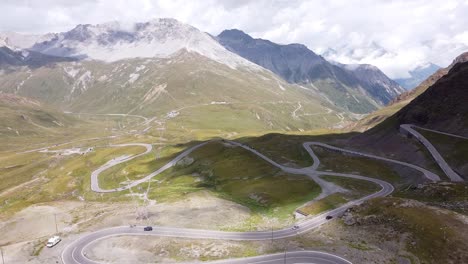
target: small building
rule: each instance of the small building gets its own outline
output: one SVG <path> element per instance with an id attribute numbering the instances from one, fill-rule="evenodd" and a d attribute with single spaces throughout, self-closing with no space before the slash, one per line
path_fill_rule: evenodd
<path id="1" fill-rule="evenodd" d="M 295 220 L 296 219 L 300 219 L 304 218 L 308 216 L 308 214 L 300 210 L 296 210 L 294 213 Z"/>

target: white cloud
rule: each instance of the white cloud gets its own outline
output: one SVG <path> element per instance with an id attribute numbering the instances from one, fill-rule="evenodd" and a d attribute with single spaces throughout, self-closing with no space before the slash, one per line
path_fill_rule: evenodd
<path id="1" fill-rule="evenodd" d="M 456 55 L 466 50 L 468 43 L 468 2 L 464 0 L 426 0 L 363 0 L 359 1 L 333 0 L 292 0 L 288 1 L 276 0 L 210 0 L 196 1 L 174 0 L 82 0 L 78 1 L 60 0 L 43 0 L 39 1 L 17 0 L 2 0 L 0 4 L 1 13 L 0 20 L 0 32 L 5 30 L 32 33 L 54 32 L 69 30 L 77 24 L 98 23 L 116 20 L 126 23 L 148 20 L 157 17 L 172 17 L 215 35 L 225 29 L 238 28 L 256 37 L 266 38 L 279 43 L 302 43 L 315 51 L 322 51 L 329 47 L 344 47 L 360 49 L 365 53 L 368 47 L 376 43 L 393 55 L 380 58 L 365 56 L 358 61 L 347 58 L 341 59 L 356 62 L 372 63 L 381 68 L 392 77 L 401 77 L 406 75 L 409 70 L 424 62 L 431 61 L 442 66 L 448 65 Z"/>

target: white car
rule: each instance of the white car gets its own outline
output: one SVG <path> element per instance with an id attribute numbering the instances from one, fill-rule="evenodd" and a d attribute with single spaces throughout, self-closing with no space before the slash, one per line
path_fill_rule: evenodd
<path id="1" fill-rule="evenodd" d="M 51 237 L 48 241 L 46 245 L 49 249 L 50 248 L 54 246 L 60 242 L 61 240 L 62 239 L 58 236 L 54 236 L 52 237 Z"/>

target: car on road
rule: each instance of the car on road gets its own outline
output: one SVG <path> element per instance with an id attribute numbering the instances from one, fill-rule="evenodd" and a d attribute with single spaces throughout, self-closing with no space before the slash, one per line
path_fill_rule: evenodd
<path id="1" fill-rule="evenodd" d="M 294 225 L 292 229 L 295 230 L 299 229 L 299 226 L 298 225 Z"/>
<path id="2" fill-rule="evenodd" d="M 144 226 L 144 231 L 151 231 L 154 229 L 150 226 L 146 226 L 145 228 Z"/>
<path id="3" fill-rule="evenodd" d="M 60 242 L 61 240 L 62 239 L 58 236 L 54 236 L 50 238 L 49 239 L 47 242 L 46 246 L 49 248 L 53 247 L 54 246 Z"/>
<path id="4" fill-rule="evenodd" d="M 327 217 L 326 215 L 326 220 L 329 220 L 333 218 L 333 216 L 329 215 Z"/>

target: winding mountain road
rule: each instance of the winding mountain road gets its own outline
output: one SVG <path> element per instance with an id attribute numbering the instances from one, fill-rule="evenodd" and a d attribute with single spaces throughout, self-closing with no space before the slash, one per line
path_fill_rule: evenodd
<path id="1" fill-rule="evenodd" d="M 313 166 L 302 168 L 292 168 L 281 165 L 255 150 L 237 142 L 225 141 L 250 151 L 275 166 L 289 173 L 310 175 L 326 183 L 318 176 L 323 175 L 330 175 L 370 181 L 381 186 L 380 191 L 347 203 L 337 208 L 297 223 L 298 229 L 287 228 L 273 231 L 247 232 L 229 232 L 210 230 L 165 227 L 157 226 L 150 232 L 143 231 L 143 227 L 130 227 L 126 226 L 104 229 L 84 236 L 68 245 L 62 253 L 62 261 L 67 264 L 92 264 L 96 263 L 86 257 L 87 248 L 91 246 L 94 241 L 113 236 L 130 235 L 146 235 L 206 239 L 233 240 L 268 240 L 292 237 L 318 227 L 327 222 L 326 215 L 335 217 L 341 214 L 350 207 L 372 198 L 386 196 L 393 192 L 394 188 L 391 184 L 378 179 L 350 174 L 316 171 L 320 161 L 308 144 L 314 144 L 310 141 L 304 145 L 314 161 Z M 138 143 L 130 144 L 113 145 L 114 147 L 137 146 L 146 147 L 146 151 L 140 154 L 110 161 L 93 172 L 91 177 L 92 190 L 98 192 L 115 192 L 128 189 L 148 180 L 174 165 L 183 158 L 198 148 L 211 141 L 208 141 L 194 146 L 186 150 L 158 170 L 139 180 L 117 189 L 103 189 L 99 187 L 98 177 L 101 172 L 120 163 L 126 162 L 151 152 L 151 145 Z M 310 251 L 286 252 L 286 263 L 351 263 L 338 256 L 322 252 Z M 252 258 L 232 259 L 213 263 L 284 263 L 284 254 L 272 254 Z"/>
<path id="2" fill-rule="evenodd" d="M 249 241 L 247 240 L 271 240 L 292 237 L 309 231 L 327 222 L 326 216 L 338 216 L 351 207 L 373 198 L 386 196 L 394 192 L 394 187 L 389 183 L 379 179 L 346 173 L 342 173 L 318 171 L 320 161 L 310 146 L 317 146 L 332 150 L 403 165 L 419 171 L 428 179 L 432 181 L 440 181 L 439 176 L 425 169 L 409 163 L 336 147 L 318 142 L 304 142 L 303 146 L 312 158 L 314 163 L 310 166 L 302 168 L 287 167 L 276 162 L 251 147 L 233 141 L 221 140 L 225 143 L 231 144 L 246 149 L 272 165 L 288 173 L 295 174 L 308 175 L 321 186 L 323 191 L 320 197 L 338 191 L 335 186 L 319 177 L 327 175 L 370 181 L 382 187 L 379 191 L 345 204 L 334 209 L 306 219 L 297 223 L 298 229 L 286 228 L 274 231 L 232 232 L 157 226 L 153 227 L 153 231 L 145 232 L 142 226 L 132 227 L 124 226 L 105 229 L 85 235 L 67 246 L 62 253 L 62 259 L 65 264 L 97 264 L 86 256 L 89 249 L 95 241 L 115 236 L 132 235 L 158 236 L 204 239 Z M 264 255 L 255 257 L 215 261 L 209 263 L 232 263 L 236 264 L 255 263 L 330 263 L 342 264 L 350 262 L 338 256 L 324 252 L 310 251 L 296 251 L 276 254 Z M 112 160 L 102 166 L 93 172 L 91 176 L 91 187 L 93 191 L 106 193 L 126 190 L 151 179 L 169 168 L 198 148 L 203 147 L 208 141 L 189 148 L 177 156 L 161 168 L 141 179 L 116 189 L 103 189 L 99 187 L 98 177 L 100 173 L 113 166 L 136 158 L 149 153 L 152 149 L 152 145 L 139 143 L 129 144 L 113 145 L 114 147 L 135 146 L 142 146 L 147 149 L 144 153 Z M 402 125 L 402 129 L 415 136 L 434 156 L 439 165 L 445 162 L 435 148 L 421 135 L 412 129 L 412 125 Z M 456 177 L 451 180 L 459 181 Z"/>
<path id="3" fill-rule="evenodd" d="M 409 124 L 402 124 L 400 127 L 401 130 L 411 135 L 427 148 L 431 155 L 439 166 L 443 171 L 450 179 L 451 181 L 458 182 L 464 181 L 462 177 L 455 172 L 447 163 L 441 155 L 431 143 L 424 136 L 414 129 L 419 127 Z M 446 133 L 441 133 L 450 136 L 454 136 L 454 135 Z M 434 132 L 436 130 L 428 130 Z M 429 129 L 424 129 L 427 130 Z M 459 137 L 461 136 L 456 136 Z"/>
<path id="4" fill-rule="evenodd" d="M 99 182 L 98 178 L 100 173 L 114 166 L 122 163 L 127 162 L 136 158 L 144 155 L 152 151 L 152 144 L 133 143 L 116 145 L 111 145 L 111 147 L 139 146 L 147 148 L 145 152 L 135 155 L 122 158 L 113 159 L 92 172 L 91 177 L 91 189 L 95 192 L 104 193 L 108 193 L 121 191 L 126 190 L 148 181 L 152 178 L 156 176 L 175 165 L 179 161 L 186 156 L 198 148 L 202 147 L 210 141 L 208 141 L 192 147 L 186 150 L 180 154 L 175 158 L 159 169 L 141 179 L 134 181 L 127 185 L 118 188 L 112 189 L 103 189 L 99 186 Z"/>

